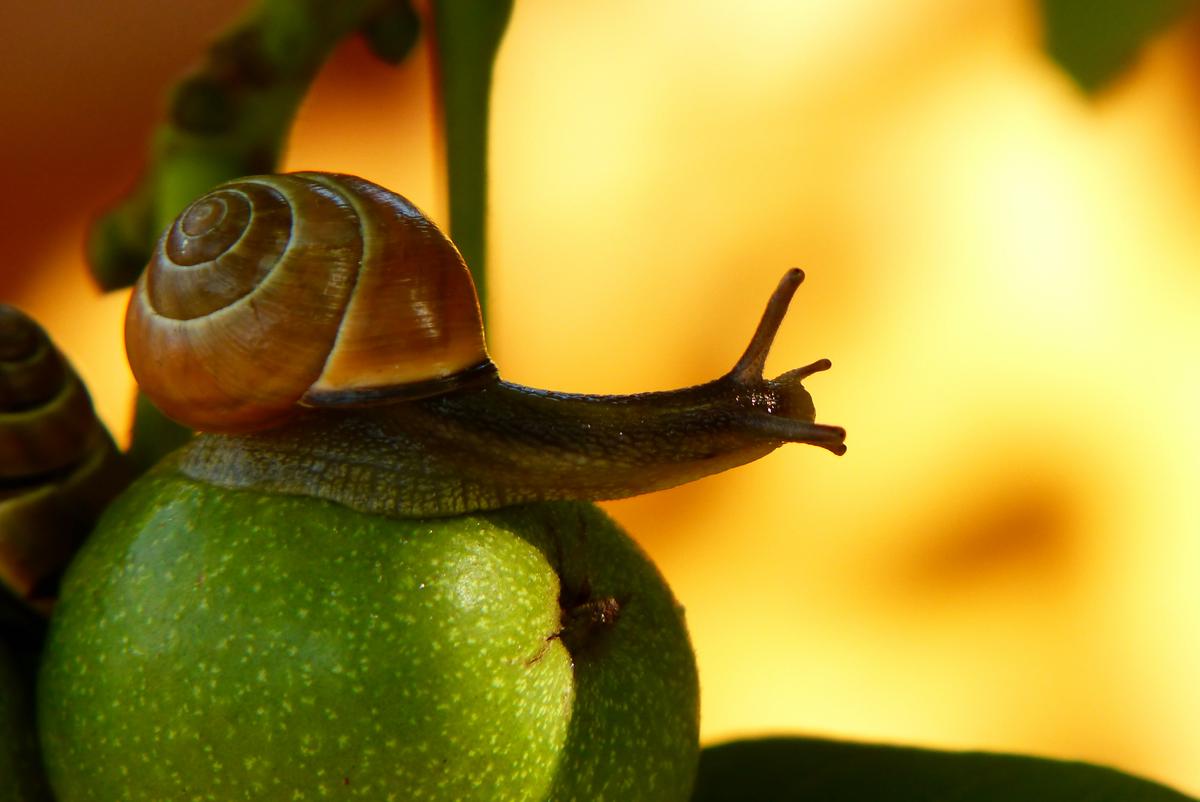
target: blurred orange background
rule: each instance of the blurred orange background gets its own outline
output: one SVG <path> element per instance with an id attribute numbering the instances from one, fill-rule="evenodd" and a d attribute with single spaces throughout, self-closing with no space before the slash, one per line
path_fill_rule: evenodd
<path id="1" fill-rule="evenodd" d="M 1026 0 L 940 0 L 722 3 L 519 0 L 497 67 L 493 115 L 491 352 L 509 380 L 569 391 L 626 392 L 693 384 L 722 374 L 739 355 L 777 278 L 795 264 L 808 273 L 767 369 L 776 373 L 827 355 L 836 367 L 809 380 L 821 421 L 848 427 L 850 452 L 841 459 L 807 447 L 786 447 L 757 464 L 666 493 L 605 505 L 646 546 L 686 607 L 702 674 L 704 740 L 782 730 L 955 748 L 1015 750 L 1108 763 L 1200 793 L 1200 136 L 1197 30 L 1184 25 L 1156 42 L 1126 77 L 1091 101 L 1041 55 L 1038 15 Z M 167 88 L 243 3 L 52 2 L 5 7 L 0 151 L 6 158 L 0 296 L 40 317 L 91 385 L 103 418 L 124 438 L 133 386 L 118 342 L 124 294 L 102 297 L 87 278 L 80 247 L 88 219 L 134 182 Z M 425 53 L 391 69 L 349 41 L 323 73 L 299 117 L 285 167 L 355 172 L 398 190 L 443 221 Z"/>

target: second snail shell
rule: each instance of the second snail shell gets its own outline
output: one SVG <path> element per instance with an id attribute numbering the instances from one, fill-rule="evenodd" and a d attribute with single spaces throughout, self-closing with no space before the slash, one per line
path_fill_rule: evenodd
<path id="1" fill-rule="evenodd" d="M 317 173 L 246 177 L 220 186 L 191 204 L 160 239 L 151 261 L 132 293 L 126 324 L 126 341 L 131 368 L 143 391 L 167 415 L 193 428 L 221 432 L 249 431 L 275 425 L 293 414 L 296 406 L 360 405 L 389 399 L 422 397 L 496 376 L 485 345 L 479 307 L 470 275 L 455 246 L 405 198 L 354 176 Z"/>

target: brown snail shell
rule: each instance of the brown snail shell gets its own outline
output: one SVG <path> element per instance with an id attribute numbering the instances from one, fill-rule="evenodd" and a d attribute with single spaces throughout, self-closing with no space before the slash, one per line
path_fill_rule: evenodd
<path id="1" fill-rule="evenodd" d="M 0 305 L 0 618 L 14 624 L 24 620 L 22 612 L 48 613 L 53 602 L 57 578 L 88 532 L 101 509 L 129 482 L 129 472 L 109 435 L 97 418 L 84 384 L 35 321 L 12 307 Z M 11 601 L 15 600 L 20 608 L 14 613 Z"/>
<path id="2" fill-rule="evenodd" d="M 40 327 L 25 315 L 12 307 L 0 306 L 0 481 L 45 474 L 75 463 L 93 446 L 97 424 L 89 396 L 76 374 L 70 369 Z"/>
<path id="3" fill-rule="evenodd" d="M 271 427 L 294 415 L 296 406 L 360 406 L 382 401 L 428 397 L 453 388 L 496 380 L 495 369 L 486 351 L 479 306 L 470 275 L 455 246 L 405 198 L 358 177 L 321 173 L 248 177 L 224 184 L 190 204 L 160 240 L 150 264 L 133 291 L 125 325 L 129 364 L 143 391 L 167 416 L 204 431 L 239 432 Z"/>

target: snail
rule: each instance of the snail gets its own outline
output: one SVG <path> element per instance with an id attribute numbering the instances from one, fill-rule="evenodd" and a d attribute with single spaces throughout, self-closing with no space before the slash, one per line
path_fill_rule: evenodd
<path id="1" fill-rule="evenodd" d="M 0 305 L 0 589 L 27 611 L 47 614 L 53 602 L 57 578 L 105 504 L 123 488 L 129 478 L 111 438 L 96 416 L 89 395 L 78 376 L 37 323 L 14 307 Z M 9 608 L 18 620 L 25 617 L 19 608 Z"/>
<path id="2" fill-rule="evenodd" d="M 199 435 L 133 483 L 108 509 L 65 575 L 38 682 L 46 765 L 58 800 L 106 798 L 143 802 L 182 798 L 213 783 L 269 801 L 343 794 L 453 801 L 628 799 L 669 802 L 690 798 L 699 750 L 698 675 L 682 609 L 658 570 L 629 536 L 590 501 L 661 489 L 749 461 L 791 440 L 843 452 L 843 430 L 818 424 L 803 379 L 830 366 L 825 359 L 768 380 L 761 376 L 768 349 L 803 273 L 784 274 L 746 351 L 726 376 L 691 388 L 622 396 L 592 396 L 543 391 L 502 381 L 487 351 L 472 280 L 454 245 L 406 200 L 361 178 L 305 173 L 235 180 L 192 203 L 161 238 L 156 255 L 131 295 L 126 331 L 130 365 L 148 398 Z"/>
<path id="3" fill-rule="evenodd" d="M 324 172 L 248 177 L 222 185 L 189 205 L 162 238 L 130 301 L 125 332 L 130 365 L 142 389 L 167 415 L 204 433 L 175 457 L 183 473 L 213 484 L 327 498 L 367 512 L 413 517 L 454 515 L 541 500 L 620 498 L 674 486 L 757 459 L 785 442 L 809 443 L 843 454 L 844 429 L 814 423 L 814 405 L 801 381 L 831 365 L 823 359 L 768 380 L 762 374 L 767 352 L 804 273 L 792 268 L 781 279 L 745 352 L 727 375 L 684 389 L 625 395 L 587 395 L 545 391 L 502 381 L 488 354 L 471 275 L 454 245 L 406 199 L 361 178 Z"/>

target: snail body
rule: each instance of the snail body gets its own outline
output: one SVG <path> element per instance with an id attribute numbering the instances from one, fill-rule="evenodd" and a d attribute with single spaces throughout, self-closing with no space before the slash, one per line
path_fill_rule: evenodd
<path id="1" fill-rule="evenodd" d="M 571 394 L 534 389 L 502 381 L 489 357 L 470 274 L 452 243 L 403 198 L 360 178 L 328 174 L 302 173 L 248 178 L 219 187 L 187 208 L 164 237 L 132 296 L 126 330 L 131 366 L 144 392 L 171 417 L 205 433 L 175 457 L 184 474 L 218 485 L 324 497 L 364 511 L 401 516 L 447 516 L 540 500 L 617 498 L 666 488 L 757 459 L 785 442 L 807 442 L 841 454 L 844 430 L 814 423 L 814 407 L 801 380 L 830 366 L 826 359 L 767 380 L 761 375 L 768 350 L 804 273 L 790 269 L 779 283 L 749 346 L 732 371 L 712 382 L 678 390 L 620 396 Z"/>

